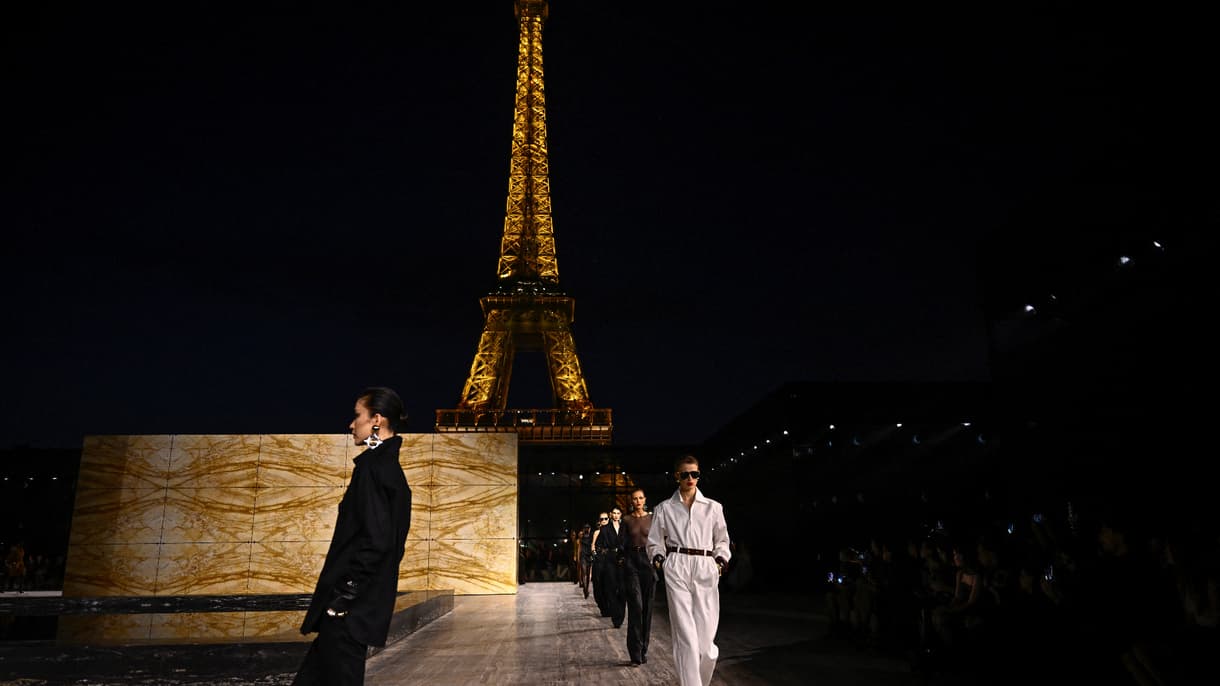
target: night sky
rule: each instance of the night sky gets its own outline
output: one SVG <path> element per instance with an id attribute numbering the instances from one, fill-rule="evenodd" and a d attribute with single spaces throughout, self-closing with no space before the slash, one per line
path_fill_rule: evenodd
<path id="1" fill-rule="evenodd" d="M 1200 175 L 1209 88 L 1198 18 L 1065 4 L 941 10 L 906 3 L 906 9 L 851 12 L 790 3 L 553 1 L 544 37 L 553 210 L 562 287 L 576 299 L 575 339 L 595 406 L 614 408 L 618 444 L 696 443 L 786 381 L 985 381 L 990 377 L 984 312 L 988 270 L 1023 271 L 1019 261 L 1060 240 L 1101 261 L 1109 236 L 1152 225 L 1180 238 L 1200 195 L 1214 196 L 1215 173 Z M 345 432 L 354 395 L 367 385 L 392 385 L 404 395 L 415 431 L 431 431 L 434 410 L 456 405 L 483 323 L 477 300 L 494 286 L 508 175 L 518 36 L 510 0 L 462 3 L 380 3 L 359 10 L 346 3 L 28 3 L 4 9 L 4 152 L 0 446 L 75 447 L 85 434 Z M 518 357 L 509 404 L 537 407 L 545 376 L 541 358 Z"/>

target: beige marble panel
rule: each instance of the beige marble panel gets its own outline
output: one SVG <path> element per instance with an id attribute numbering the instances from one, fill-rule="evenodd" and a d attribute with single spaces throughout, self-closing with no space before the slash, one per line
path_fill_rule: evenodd
<path id="1" fill-rule="evenodd" d="M 517 438 L 515 434 L 435 434 L 433 452 L 435 464 L 433 482 L 438 485 L 472 485 L 476 484 L 517 485 Z"/>
<path id="2" fill-rule="evenodd" d="M 293 593 L 313 593 L 329 547 L 329 540 L 296 542 L 264 541 L 253 544 L 253 552 L 250 564 L 250 581 L 248 594 Z"/>
<path id="3" fill-rule="evenodd" d="M 279 487 L 258 489 L 255 502 L 253 538 L 254 542 L 283 541 L 329 541 L 335 525 L 339 503 L 345 491 L 341 486 L 329 487 Z"/>
<path id="4" fill-rule="evenodd" d="M 429 550 L 431 543 L 426 540 L 413 540 L 409 539 L 406 544 L 403 558 L 400 563 L 397 590 L 404 591 L 424 590 L 428 588 Z"/>
<path id="5" fill-rule="evenodd" d="M 272 611 L 260 612 L 250 611 L 245 613 L 244 637 L 273 637 L 278 641 L 312 641 L 316 634 L 304 635 L 299 631 L 304 619 L 305 611 Z"/>
<path id="6" fill-rule="evenodd" d="M 399 454 L 410 454 L 413 459 L 425 461 L 431 460 L 431 453 L 433 449 L 433 438 L 436 434 L 426 433 L 405 433 L 399 434 L 404 440 Z"/>
<path id="7" fill-rule="evenodd" d="M 69 541 L 70 545 L 83 544 L 110 544 L 159 543 L 161 539 L 166 493 L 164 487 L 156 489 L 144 488 L 117 488 L 107 489 L 99 488 L 77 489 Z"/>
<path id="8" fill-rule="evenodd" d="M 155 594 L 158 556 L 160 552 L 160 545 L 153 543 L 143 544 L 93 545 L 87 544 L 69 545 L 67 557 L 63 593 L 64 597 L 103 596 L 138 596 Z"/>
<path id="9" fill-rule="evenodd" d="M 84 437 L 77 489 L 106 488 L 164 488 L 169 472 L 169 460 L 172 436 L 163 435 L 159 436 L 88 436 Z"/>
<path id="10" fill-rule="evenodd" d="M 78 615 L 66 615 L 58 618 L 57 627 L 57 641 L 68 643 L 95 643 L 103 641 L 141 640 L 150 638 L 152 615 L 146 614 L 126 614 L 124 615 L 100 615 L 96 616 Z"/>
<path id="11" fill-rule="evenodd" d="M 176 435 L 173 441 L 170 457 L 168 485 L 172 487 L 256 487 L 260 439 L 258 435 Z"/>
<path id="12" fill-rule="evenodd" d="M 417 484 L 430 484 L 433 479 L 433 434 L 403 434 L 403 445 L 400 451 L 400 461 L 410 485 L 414 489 Z"/>
<path id="13" fill-rule="evenodd" d="M 453 589 L 456 595 L 495 594 L 516 594 L 517 544 L 515 539 L 486 539 L 474 541 L 433 541 L 430 550 L 429 589 Z"/>
<path id="14" fill-rule="evenodd" d="M 418 459 L 425 460 L 432 460 L 432 438 L 435 433 L 399 433 L 399 436 L 403 437 L 403 448 L 399 453 L 410 453 Z"/>
<path id="15" fill-rule="evenodd" d="M 467 485 L 463 486 L 436 486 L 433 490 L 433 508 L 431 518 L 431 538 L 442 540 L 501 538 L 514 538 L 517 531 L 517 490 L 515 486 L 499 485 Z"/>
<path id="16" fill-rule="evenodd" d="M 245 611 L 232 612 L 166 613 L 151 615 L 150 638 L 159 639 L 204 639 L 239 638 L 244 635 Z"/>
<path id="17" fill-rule="evenodd" d="M 126 595 L 312 593 L 329 544 L 343 488 L 350 476 L 351 460 L 365 448 L 351 444 L 348 435 L 208 436 L 123 436 L 87 437 L 71 539 L 65 595 Z M 457 594 L 516 592 L 517 438 L 511 434 L 404 434 L 401 460 L 413 490 L 412 525 L 400 573 L 400 590 L 454 589 Z M 250 636 L 277 633 L 277 620 L 269 620 L 270 629 L 242 628 Z M 289 613 L 290 630 L 295 631 L 300 613 Z M 246 613 L 246 626 L 254 616 L 271 617 L 270 613 Z M 234 624 L 216 631 L 232 633 Z"/>
<path id="18" fill-rule="evenodd" d="M 412 493 L 411 524 L 408 534 L 408 541 L 415 540 L 424 540 L 431 537 L 430 531 L 431 527 L 432 511 L 434 500 L 432 486 L 425 484 L 411 484 Z"/>
<path id="19" fill-rule="evenodd" d="M 316 487 L 341 487 L 345 482 L 346 474 L 347 444 L 352 441 L 350 435 L 311 435 L 272 434 L 262 436 L 259 451 L 257 480 L 259 487 L 289 487 L 293 486 Z"/>
<path id="20" fill-rule="evenodd" d="M 157 566 L 156 595 L 202 595 L 243 594 L 248 592 L 252 543 L 229 542 L 225 543 L 166 543 L 161 545 L 161 555 Z"/>
<path id="21" fill-rule="evenodd" d="M 432 464 L 429 462 L 417 461 L 408 467 L 406 461 L 401 461 L 404 465 L 404 473 L 410 486 L 414 492 L 418 485 L 431 485 Z"/>
<path id="22" fill-rule="evenodd" d="M 248 487 L 229 488 L 167 488 L 163 533 L 161 539 L 163 543 L 203 543 L 250 542 L 252 537 L 256 489 Z"/>

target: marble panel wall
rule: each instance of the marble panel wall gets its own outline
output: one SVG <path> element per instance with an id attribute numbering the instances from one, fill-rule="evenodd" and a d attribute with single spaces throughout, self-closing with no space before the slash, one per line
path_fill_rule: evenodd
<path id="1" fill-rule="evenodd" d="M 339 503 L 350 477 L 353 459 L 363 450 L 346 435 L 164 435 L 156 436 L 89 436 L 85 440 L 70 538 L 63 595 L 69 596 L 235 595 L 312 593 L 328 547 Z M 413 492 L 412 521 L 399 578 L 399 590 L 453 590 L 457 595 L 515 593 L 517 556 L 517 446 L 515 434 L 405 434 L 400 458 Z M 207 638 L 289 635 L 299 626 L 303 612 L 240 612 L 62 618 L 62 639 Z"/>

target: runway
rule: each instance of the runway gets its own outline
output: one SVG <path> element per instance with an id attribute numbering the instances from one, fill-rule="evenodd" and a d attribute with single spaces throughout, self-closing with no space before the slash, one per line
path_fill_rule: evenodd
<path id="1" fill-rule="evenodd" d="M 592 597 L 586 599 L 577 585 L 565 581 L 523 583 L 516 595 L 456 596 L 452 610 L 370 657 L 365 666 L 367 686 L 422 684 L 456 686 L 480 684 L 541 686 L 547 684 L 616 685 L 676 685 L 664 595 L 658 593 L 647 664 L 631 667 L 626 647 L 626 626 L 616 629 L 600 614 Z M 933 675 L 913 672 L 910 661 L 899 655 L 867 650 L 845 640 L 828 638 L 820 593 L 799 594 L 765 591 L 724 593 L 717 643 L 722 653 L 712 683 L 717 686 L 895 686 L 972 686 L 995 682 L 998 675 L 940 672 Z M 288 686 L 294 678 L 290 671 L 253 676 L 238 652 L 216 647 L 206 676 L 185 663 L 171 673 L 94 674 L 56 680 L 21 678 L 20 672 L 0 677 L 0 686 L 70 684 L 77 686 L 186 686 Z"/>
<path id="2" fill-rule="evenodd" d="M 453 611 L 368 660 L 365 684 L 372 686 L 419 684 L 500 684 L 677 685 L 671 654 L 671 641 L 663 594 L 658 597 L 647 664 L 631 667 L 625 643 L 626 625 L 614 630 L 609 619 L 601 617 L 593 598 L 585 599 L 578 587 L 567 581 L 522 584 L 517 595 L 457 597 Z M 753 686 L 926 683 L 912 672 L 907 660 L 864 653 L 840 642 L 824 639 L 826 624 L 812 595 L 722 594 L 722 619 L 717 643 L 722 655 L 712 682 L 716 686 Z M 933 680 L 940 684 L 973 683 L 945 676 Z"/>

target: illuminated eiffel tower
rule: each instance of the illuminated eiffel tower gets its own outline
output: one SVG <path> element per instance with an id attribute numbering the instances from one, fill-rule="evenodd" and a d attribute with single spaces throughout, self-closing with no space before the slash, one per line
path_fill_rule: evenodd
<path id="1" fill-rule="evenodd" d="M 518 69 L 508 196 L 495 290 L 480 300 L 486 322 L 457 409 L 437 409 L 436 428 L 437 432 L 514 432 L 525 443 L 610 443 L 612 432 L 611 409 L 592 407 L 571 331 L 575 301 L 560 290 L 551 208 L 543 78 L 542 30 L 548 11 L 546 0 L 514 0 L 519 27 Z M 506 409 L 513 360 L 517 352 L 541 351 L 546 356 L 553 406 L 545 409 Z"/>

